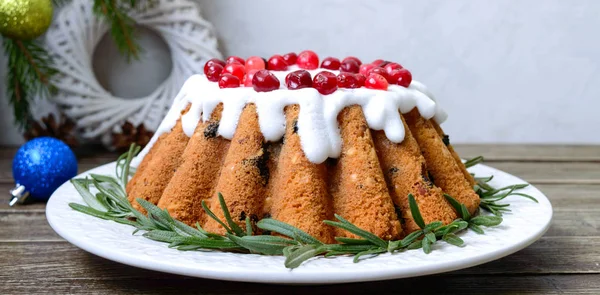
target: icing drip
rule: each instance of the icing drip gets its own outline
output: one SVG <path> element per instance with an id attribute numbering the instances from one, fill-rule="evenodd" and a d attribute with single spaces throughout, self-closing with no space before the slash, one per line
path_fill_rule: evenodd
<path id="1" fill-rule="evenodd" d="M 441 124 L 448 116 L 435 101 L 433 96 L 423 84 L 414 80 L 408 88 L 391 84 L 387 91 L 369 89 L 365 88 L 351 89 L 341 88 L 329 95 L 321 95 L 315 88 L 306 88 L 298 90 L 288 90 L 285 86 L 285 77 L 290 71 L 273 72 L 282 83 L 281 89 L 268 92 L 256 92 L 250 87 L 220 89 L 217 83 L 208 81 L 204 75 L 194 75 L 188 79 L 175 99 L 171 108 L 150 142 L 137 158 L 134 164 L 139 164 L 160 135 L 171 131 L 179 118 L 182 110 L 190 106 L 189 111 L 181 117 L 184 133 L 191 137 L 198 123 L 209 119 L 213 111 L 219 103 L 223 103 L 223 111 L 217 134 L 228 139 L 232 138 L 237 127 L 239 117 L 246 104 L 252 103 L 256 105 L 261 131 L 267 141 L 279 141 L 285 133 L 285 118 L 284 109 L 286 105 L 299 104 L 298 132 L 304 153 L 311 162 L 322 163 L 329 157 L 338 158 L 341 152 L 341 138 L 337 118 L 338 113 L 347 106 L 360 105 L 370 128 L 376 130 L 383 130 L 390 141 L 398 143 L 404 139 L 405 131 L 398 112 L 407 113 L 416 107 L 423 118 L 432 118 Z M 312 76 L 324 69 L 310 71 Z"/>

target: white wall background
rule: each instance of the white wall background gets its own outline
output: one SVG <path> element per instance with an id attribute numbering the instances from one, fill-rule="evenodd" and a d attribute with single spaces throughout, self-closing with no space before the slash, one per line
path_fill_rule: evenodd
<path id="1" fill-rule="evenodd" d="M 283 1 L 271 0 L 248 1 L 232 0 L 199 0 L 204 16 L 214 23 L 225 54 L 269 56 L 273 54 L 312 49 L 322 57 L 355 55 L 365 61 L 381 58 L 397 61 L 412 71 L 415 78 L 429 86 L 450 115 L 444 127 L 454 142 L 489 143 L 600 143 L 600 39 L 597 31 L 600 26 L 600 0 L 561 1 L 555 0 L 522 1 L 516 0 L 490 1 L 460 0 L 445 1 L 325 0 Z M 16 142 L 17 133 L 9 130 L 10 120 L 3 101 L 0 105 L 0 143 Z M 142 80 L 132 81 L 131 87 L 149 87 Z M 121 80 L 123 76 L 113 73 L 112 79 Z"/>

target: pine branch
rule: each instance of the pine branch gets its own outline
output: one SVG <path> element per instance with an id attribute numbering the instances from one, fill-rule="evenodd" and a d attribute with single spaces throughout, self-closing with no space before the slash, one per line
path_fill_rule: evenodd
<path id="1" fill-rule="evenodd" d="M 110 24 L 110 31 L 119 51 L 129 59 L 132 57 L 137 59 L 141 50 L 140 45 L 136 42 L 134 34 L 135 28 L 135 21 L 129 17 L 127 13 L 129 9 L 135 8 L 137 4 L 137 0 L 123 0 L 120 2 L 116 0 L 95 0 L 93 9 L 95 14 L 104 18 L 106 22 Z"/>
<path id="2" fill-rule="evenodd" d="M 47 97 L 55 88 L 50 82 L 52 76 L 58 72 L 54 69 L 52 59 L 46 50 L 34 41 L 23 41 L 4 38 L 3 40 L 5 53 L 8 58 L 7 89 L 6 89 L 9 102 L 12 106 L 16 124 L 22 128 L 26 128 L 31 119 L 30 108 L 30 103 L 36 96 Z"/>

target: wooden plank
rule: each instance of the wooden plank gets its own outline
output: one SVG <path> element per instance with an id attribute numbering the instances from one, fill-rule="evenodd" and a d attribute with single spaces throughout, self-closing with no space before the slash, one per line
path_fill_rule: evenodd
<path id="1" fill-rule="evenodd" d="M 445 293 L 449 291 L 469 294 L 517 292 L 543 292 L 547 294 L 566 292 L 576 292 L 592 294 L 600 288 L 600 280 L 598 263 L 600 255 L 593 256 L 577 242 L 554 241 L 550 238 L 545 241 L 541 241 L 542 247 L 531 247 L 529 252 L 516 254 L 484 265 L 446 274 L 401 280 L 340 285 L 311 287 L 263 285 L 198 279 L 160 273 L 122 265 L 87 253 L 65 243 L 0 243 L 0 266 L 3 270 L 0 274 L 0 295 L 14 292 L 33 293 L 44 291 L 56 294 L 69 293 L 133 293 L 144 292 L 161 293 L 193 291 L 194 293 L 211 294 L 248 292 L 249 293 L 296 293 L 340 294 L 345 292 L 369 294 L 401 290 L 405 292 Z M 595 238 L 589 248 L 597 247 L 600 240 Z M 572 255 L 564 255 L 564 251 L 569 251 Z M 566 240 L 557 237 L 553 240 Z M 560 275 L 566 273 L 579 275 Z M 544 276 L 536 276 L 541 272 Z"/>
<path id="2" fill-rule="evenodd" d="M 112 279 L 92 278 L 76 279 L 56 277 L 52 273 L 50 278 L 24 278 L 4 280 L 0 288 L 0 293 L 5 294 L 171 294 L 179 295 L 194 294 L 324 294 L 481 294 L 597 294 L 600 287 L 600 275 L 567 275 L 531 276 L 480 275 L 472 277 L 445 275 L 441 275 L 373 282 L 316 286 L 256 284 L 210 280 L 174 276 L 170 275 L 156 275 L 152 278 L 142 278 L 133 280 L 116 278 Z M 94 273 L 94 275 L 103 276 L 103 273 Z"/>
<path id="3" fill-rule="evenodd" d="M 8 203 L 10 200 L 11 196 L 8 191 L 14 187 L 14 183 L 0 183 L 0 212 L 14 212 L 18 211 L 21 212 L 44 212 L 46 206 L 45 202 L 35 202 L 22 205 L 16 205 L 12 207 L 9 206 Z"/>
<path id="4" fill-rule="evenodd" d="M 571 185 L 549 184 L 536 184 L 535 186 L 547 196 L 552 204 L 554 211 L 569 210 L 567 211 L 582 210 L 600 210 L 600 185 Z"/>
<path id="5" fill-rule="evenodd" d="M 544 237 L 529 247 L 514 254 L 490 263 L 460 271 L 461 274 L 557 274 L 580 273 L 600 273 L 600 237 Z M 53 272 L 69 277 L 79 272 L 85 273 L 91 269 L 111 269 L 116 268 L 115 263 L 90 255 L 67 242 L 55 241 L 29 242 L 25 241 L 16 241 L 14 242 L 0 242 L 0 268 L 9 273 L 23 269 L 23 275 L 32 275 L 36 272 L 44 273 Z M 64 269 L 51 270 L 51 268 L 59 267 Z M 84 262 L 94 260 L 91 264 Z"/>
<path id="6" fill-rule="evenodd" d="M 557 184 L 600 184 L 600 163 L 587 163 L 567 162 L 563 163 L 543 162 L 498 162 L 496 163 L 489 163 L 490 166 L 514 175 L 523 179 L 528 182 L 535 184 L 539 183 L 548 184 L 556 183 Z"/>
<path id="7" fill-rule="evenodd" d="M 482 155 L 488 161 L 537 161 L 560 162 L 600 162 L 600 146 L 588 145 L 531 145 L 487 144 L 459 144 L 454 147 L 462 158 L 471 158 Z"/>

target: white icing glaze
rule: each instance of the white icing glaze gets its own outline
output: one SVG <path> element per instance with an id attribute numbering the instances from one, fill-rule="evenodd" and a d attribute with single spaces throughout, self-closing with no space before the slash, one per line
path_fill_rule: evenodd
<path id="1" fill-rule="evenodd" d="M 413 80 L 408 88 L 391 84 L 387 91 L 363 88 L 353 89 L 339 89 L 330 95 L 321 95 L 315 88 L 306 88 L 298 90 L 288 90 L 285 86 L 285 76 L 298 68 L 293 67 L 289 71 L 273 72 L 281 82 L 281 88 L 270 92 L 256 92 L 250 87 L 220 89 L 217 83 L 208 81 L 204 75 L 194 75 L 188 79 L 175 99 L 172 106 L 149 143 L 136 159 L 134 165 L 138 164 L 151 148 L 160 135 L 171 131 L 185 108 L 190 104 L 190 110 L 181 117 L 184 134 L 191 137 L 198 123 L 209 119 L 214 109 L 219 103 L 223 103 L 223 110 L 217 134 L 228 139 L 233 138 L 242 111 L 246 104 L 252 103 L 256 105 L 261 131 L 267 141 L 279 141 L 285 133 L 285 120 L 284 107 L 288 105 L 299 104 L 298 132 L 304 153 L 311 162 L 321 163 L 329 157 L 338 158 L 341 152 L 341 138 L 337 118 L 338 113 L 347 106 L 360 104 L 370 129 L 383 130 L 390 141 L 398 143 L 404 139 L 405 131 L 398 112 L 407 113 L 416 107 L 423 118 L 432 118 L 441 124 L 448 116 L 435 101 L 433 96 L 423 84 Z M 310 71 L 313 77 L 323 69 Z"/>

